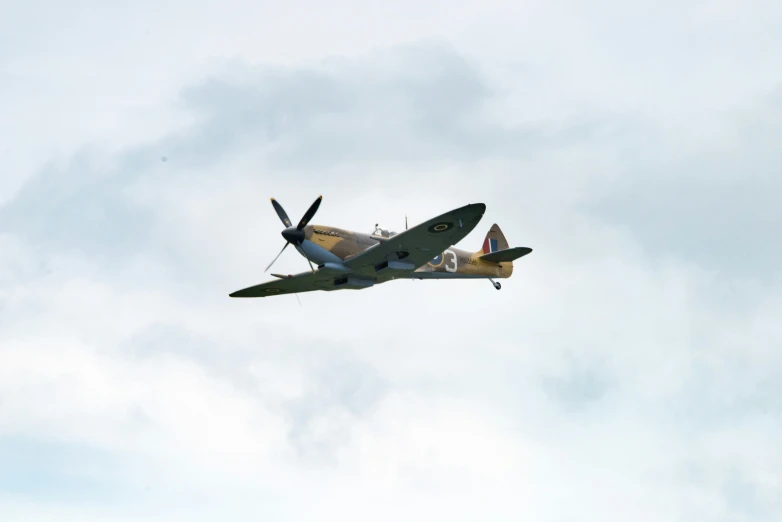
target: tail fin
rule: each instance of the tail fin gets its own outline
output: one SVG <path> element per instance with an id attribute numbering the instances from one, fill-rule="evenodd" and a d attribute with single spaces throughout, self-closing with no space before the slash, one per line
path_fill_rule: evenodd
<path id="1" fill-rule="evenodd" d="M 530 253 L 533 249 L 526 247 L 521 247 L 509 248 L 509 245 L 504 235 L 497 224 L 494 224 L 487 234 L 483 244 L 482 251 L 477 252 L 483 260 L 496 263 L 510 263 L 512 268 L 513 261 Z"/>
<path id="2" fill-rule="evenodd" d="M 492 226 L 487 234 L 483 243 L 482 250 L 484 255 L 499 251 L 508 249 L 509 245 L 499 226 L 495 222 Z"/>

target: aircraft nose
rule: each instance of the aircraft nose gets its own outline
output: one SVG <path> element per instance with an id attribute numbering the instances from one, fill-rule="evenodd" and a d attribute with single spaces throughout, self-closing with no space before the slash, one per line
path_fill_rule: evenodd
<path id="1" fill-rule="evenodd" d="M 304 241 L 305 236 L 304 231 L 298 229 L 294 227 L 288 227 L 281 233 L 284 238 L 289 242 L 295 244 L 299 244 Z"/>

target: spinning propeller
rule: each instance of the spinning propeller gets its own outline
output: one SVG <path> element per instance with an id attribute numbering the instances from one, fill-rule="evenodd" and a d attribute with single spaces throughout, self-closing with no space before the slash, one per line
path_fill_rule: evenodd
<path id="1" fill-rule="evenodd" d="M 281 251 L 267 267 L 264 272 L 266 272 L 280 256 L 285 249 L 290 244 L 297 245 L 301 245 L 305 239 L 304 227 L 308 224 L 318 209 L 323 196 L 319 196 L 306 212 L 299 222 L 297 226 L 293 227 L 291 222 L 282 206 L 272 197 L 271 202 L 277 214 L 286 227 L 281 233 L 286 242 Z M 314 268 L 303 248 L 302 251 L 307 259 L 313 272 Z"/>

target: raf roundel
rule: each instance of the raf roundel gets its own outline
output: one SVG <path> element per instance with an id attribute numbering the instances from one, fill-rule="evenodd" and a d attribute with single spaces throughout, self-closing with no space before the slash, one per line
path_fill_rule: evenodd
<path id="1" fill-rule="evenodd" d="M 440 222 L 432 225 L 426 229 L 431 233 L 441 233 L 451 229 L 455 225 L 451 222 Z"/>
<path id="2" fill-rule="evenodd" d="M 436 268 L 442 265 L 444 260 L 442 252 L 441 254 L 439 254 L 428 263 L 432 267 Z"/>

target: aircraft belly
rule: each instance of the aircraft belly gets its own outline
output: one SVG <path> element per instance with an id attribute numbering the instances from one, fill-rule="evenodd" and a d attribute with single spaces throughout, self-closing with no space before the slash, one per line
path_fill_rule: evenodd
<path id="1" fill-rule="evenodd" d="M 411 279 L 483 279 L 494 276 L 491 275 L 472 274 L 464 273 L 436 272 L 419 271 L 415 271 L 404 276 L 404 278 Z"/>
<path id="2" fill-rule="evenodd" d="M 300 244 L 302 245 L 295 245 L 300 254 L 305 255 L 314 263 L 318 264 L 331 263 L 341 263 L 343 259 L 341 259 L 333 253 L 315 242 L 306 240 Z"/>

